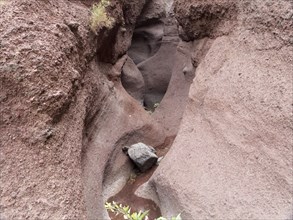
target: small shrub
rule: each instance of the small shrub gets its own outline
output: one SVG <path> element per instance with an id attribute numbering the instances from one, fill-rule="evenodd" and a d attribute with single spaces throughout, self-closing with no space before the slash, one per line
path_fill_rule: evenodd
<path id="1" fill-rule="evenodd" d="M 131 208 L 128 206 L 124 206 L 121 204 L 117 204 L 117 203 L 113 201 L 112 203 L 108 203 L 108 201 L 105 205 L 105 208 L 109 211 L 117 215 L 123 215 L 123 218 L 126 220 L 148 220 L 148 216 L 149 212 L 148 210 L 143 212 L 142 211 L 136 212 L 131 213 Z M 175 217 L 172 217 L 171 220 L 182 220 L 180 214 Z M 167 220 L 169 219 L 162 217 L 160 217 L 156 219 L 154 220 Z"/>
<path id="2" fill-rule="evenodd" d="M 0 0 L 0 7 L 6 3 L 5 0 Z"/>
<path id="3" fill-rule="evenodd" d="M 115 20 L 107 13 L 106 9 L 110 4 L 109 0 L 102 0 L 97 4 L 92 5 L 91 14 L 90 26 L 92 31 L 96 33 L 98 27 L 104 27 L 109 28 L 113 27 L 114 22 Z"/>

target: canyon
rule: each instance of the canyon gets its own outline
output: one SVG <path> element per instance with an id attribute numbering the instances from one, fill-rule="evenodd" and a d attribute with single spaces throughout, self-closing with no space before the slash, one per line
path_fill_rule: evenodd
<path id="1" fill-rule="evenodd" d="M 110 199 L 119 202 L 125 202 L 136 210 L 151 210 L 150 220 L 162 215 L 168 218 L 181 213 L 182 219 L 293 219 L 293 165 L 293 4 L 291 0 L 135 0 L 111 0 L 106 14 L 115 21 L 111 27 L 99 26 L 94 30 L 90 27 L 92 6 L 100 1 L 92 0 L 0 0 L 0 187 L 0 219 L 111 219 L 103 204 Z M 127 156 L 122 152 L 122 148 L 140 142 L 153 146 L 162 158 L 157 166 L 143 174 L 138 172 Z"/>

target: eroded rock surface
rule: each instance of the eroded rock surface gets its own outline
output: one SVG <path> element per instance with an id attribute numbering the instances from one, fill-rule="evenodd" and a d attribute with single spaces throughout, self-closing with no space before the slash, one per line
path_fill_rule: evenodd
<path id="1" fill-rule="evenodd" d="M 168 24 L 166 21 L 164 29 L 165 30 L 164 35 L 160 43 L 161 43 L 159 50 L 154 55 L 149 58 L 138 64 L 138 68 L 142 74 L 144 78 L 145 82 L 145 106 L 148 108 L 153 108 L 154 104 L 159 103 L 162 99 L 165 94 L 169 84 L 172 73 L 172 71 L 175 61 L 176 48 L 179 40 L 178 36 L 177 31 L 176 23 Z"/>
<path id="2" fill-rule="evenodd" d="M 102 193 L 104 172 L 111 156 L 115 154 L 114 149 L 119 147 L 119 143 L 132 144 L 141 141 L 155 145 L 163 142 L 164 136 L 159 126 L 145 112 L 143 108 L 126 94 L 120 83 L 120 75 L 124 60 L 119 57 L 126 53 L 137 18 L 146 1 L 111 1 L 110 15 L 116 18 L 114 26 L 112 30 L 97 29 L 95 35 L 89 28 L 90 8 L 92 1 L 37 1 L 27 0 L 23 1 L 5 0 L 0 3 L 0 47 L 1 107 L 0 111 L 1 153 L 0 167 L 1 203 L 1 219 L 93 219 L 106 218 Z M 101 55 L 107 61 L 117 65 L 101 62 Z M 106 44 L 111 46 L 107 51 L 102 47 Z M 125 164 L 126 159 L 121 159 L 121 165 Z M 120 169 L 113 165 L 113 170 Z"/>
<path id="3" fill-rule="evenodd" d="M 198 60 L 194 59 L 198 65 L 195 72 L 195 76 L 188 95 L 188 102 L 178 134 L 172 147 L 156 171 L 150 182 L 155 188 L 159 198 L 163 215 L 172 215 L 182 212 L 183 219 L 287 219 L 292 217 L 292 132 L 293 128 L 292 109 L 292 81 L 293 57 L 292 38 L 293 34 L 292 25 L 292 2 L 283 0 L 279 1 L 266 0 L 262 1 L 181 1 L 177 0 L 176 7 L 177 16 L 186 35 L 196 43 L 202 44 L 206 41 L 210 44 L 208 51 Z M 228 19 L 232 14 L 236 18 L 232 21 Z"/>
<path id="4" fill-rule="evenodd" d="M 144 104 L 147 109 L 154 110 L 154 105 L 159 103 L 162 99 L 168 87 L 172 73 L 173 66 L 175 61 L 176 48 L 179 40 L 176 20 L 170 10 L 170 1 L 156 0 L 147 4 L 138 20 L 137 26 L 134 32 L 131 46 L 128 51 L 128 55 L 131 57 L 141 73 L 144 79 L 145 84 L 144 95 Z"/>
<path id="5" fill-rule="evenodd" d="M 127 60 L 124 65 L 122 70 L 121 81 L 123 86 L 128 93 L 134 98 L 142 104 L 143 104 L 145 87 L 144 79 L 141 73 L 135 64 L 129 56 Z"/>
<path id="6" fill-rule="evenodd" d="M 141 142 L 157 147 L 179 132 L 172 148 L 161 162 L 153 177 L 138 191 L 141 196 L 146 194 L 160 206 L 163 216 L 174 216 L 181 212 L 184 219 L 288 219 L 292 213 L 292 127 L 292 80 L 293 58 L 292 2 L 288 0 L 216 0 L 176 0 L 173 15 L 172 0 L 132 0 L 112 0 L 108 9 L 115 22 L 112 28 L 97 27 L 96 34 L 89 29 L 89 8 L 95 1 L 64 1 L 1 0 L 0 5 L 0 100 L 1 104 L 0 115 L 1 148 L 0 153 L 1 219 L 96 219 L 109 217 L 104 208 L 104 201 L 119 191 L 128 179 L 131 166 L 126 156 L 121 153 L 122 146 Z M 148 108 L 161 101 L 154 114 L 150 115 L 139 105 L 142 100 Z M 174 16 L 178 19 L 180 37 L 185 41 L 179 42 L 177 26 Z M 135 98 L 138 102 L 127 94 L 125 89 Z"/>
<path id="7" fill-rule="evenodd" d="M 239 5 L 237 5 L 237 1 L 231 0 L 219 0 L 215 1 L 211 0 L 203 1 L 193 1 L 195 0 L 187 2 L 175 1 L 175 14 L 177 19 L 179 23 L 183 28 L 184 33 L 182 32 L 180 33 L 184 40 L 190 40 L 202 38 L 207 37 L 214 38 L 218 36 L 230 34 L 233 30 L 235 22 L 237 19 Z"/>

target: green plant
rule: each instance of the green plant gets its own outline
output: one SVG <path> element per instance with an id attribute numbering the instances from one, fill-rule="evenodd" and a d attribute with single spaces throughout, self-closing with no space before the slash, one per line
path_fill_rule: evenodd
<path id="1" fill-rule="evenodd" d="M 111 203 L 106 202 L 105 204 L 105 208 L 109 211 L 117 215 L 121 214 L 125 220 L 148 220 L 148 216 L 149 212 L 148 210 L 143 212 L 142 211 L 136 212 L 131 213 L 131 208 L 128 206 L 123 206 L 122 204 L 118 204 L 114 201 Z M 172 217 L 171 220 L 182 220 L 181 217 L 181 215 L 180 214 L 175 217 Z M 156 219 L 154 220 L 167 220 L 169 219 L 162 217 L 160 217 Z"/>
<path id="2" fill-rule="evenodd" d="M 0 6 L 4 5 L 6 3 L 5 0 L 0 0 Z"/>
<path id="3" fill-rule="evenodd" d="M 153 106 L 155 110 L 158 106 L 159 108 L 160 103 L 155 103 Z"/>
<path id="4" fill-rule="evenodd" d="M 124 219 L 131 220 L 143 220 L 147 219 L 147 214 L 148 216 L 149 211 L 141 212 L 143 211 L 135 212 L 131 213 L 131 208 L 128 206 L 124 206 L 121 204 L 117 204 L 117 203 L 113 201 L 112 203 L 107 203 L 105 204 L 105 208 L 109 211 L 116 214 L 117 215 L 122 214 L 124 218 Z"/>
<path id="5" fill-rule="evenodd" d="M 109 0 L 102 0 L 97 4 L 93 4 L 91 11 L 91 15 L 90 24 L 91 30 L 96 33 L 98 27 L 104 27 L 109 28 L 113 27 L 114 21 L 115 21 L 113 17 L 112 17 L 107 13 L 106 9 L 110 4 Z"/>
<path id="6" fill-rule="evenodd" d="M 182 220 L 181 215 L 182 214 L 178 214 L 176 217 L 172 217 L 171 220 Z M 168 219 L 164 217 L 160 217 L 155 220 L 168 220 Z"/>

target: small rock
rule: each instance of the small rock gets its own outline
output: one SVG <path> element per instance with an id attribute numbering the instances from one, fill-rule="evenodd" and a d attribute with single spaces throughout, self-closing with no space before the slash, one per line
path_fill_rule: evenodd
<path id="1" fill-rule="evenodd" d="M 150 146 L 148 146 L 142 143 L 138 143 L 133 145 L 132 145 L 129 147 L 124 147 L 124 152 L 128 148 L 127 153 L 130 158 L 136 165 L 140 170 L 140 171 L 144 172 L 152 167 L 157 163 L 158 157 L 154 148 Z"/>

